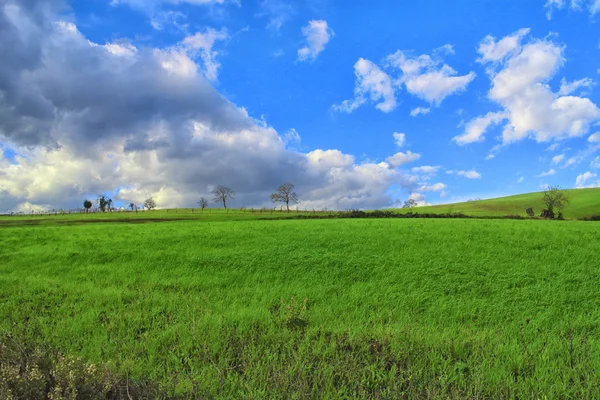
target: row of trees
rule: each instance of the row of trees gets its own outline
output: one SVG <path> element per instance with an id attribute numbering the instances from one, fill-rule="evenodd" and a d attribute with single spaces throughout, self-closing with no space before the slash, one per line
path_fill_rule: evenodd
<path id="1" fill-rule="evenodd" d="M 109 211 L 110 212 L 114 210 L 113 204 L 113 200 L 103 195 L 97 197 L 96 203 L 99 209 L 103 212 Z M 156 201 L 151 197 L 144 201 L 143 208 L 150 210 L 156 208 Z M 93 206 L 93 202 L 87 198 L 83 203 L 83 206 L 87 213 Z M 133 211 L 137 211 L 138 207 L 135 203 L 129 203 L 129 208 Z"/>
<path id="2" fill-rule="evenodd" d="M 289 182 L 281 185 L 270 196 L 271 201 L 275 203 L 282 203 L 286 205 L 287 212 L 290 212 L 289 204 L 297 204 L 299 200 L 297 193 L 294 190 L 295 185 Z M 212 190 L 213 198 L 213 202 L 218 203 L 222 203 L 224 208 L 227 209 L 227 201 L 235 199 L 235 191 L 228 187 L 223 185 L 219 185 Z M 202 210 L 208 207 L 209 201 L 202 196 L 198 202 Z"/>
<path id="3" fill-rule="evenodd" d="M 299 199 L 294 189 L 295 185 L 289 182 L 281 185 L 270 196 L 271 201 L 275 203 L 281 203 L 286 205 L 287 212 L 290 212 L 290 204 L 297 204 Z M 235 191 L 228 187 L 223 185 L 219 185 L 212 190 L 213 198 L 213 202 L 223 204 L 224 209 L 227 209 L 227 203 L 231 200 L 235 199 Z M 96 201 L 99 209 L 104 212 L 113 210 L 113 200 L 103 195 L 99 195 Z M 152 210 L 158 206 L 154 199 L 151 197 L 144 201 L 144 209 Z M 91 200 L 87 199 L 82 203 L 87 213 L 94 206 Z M 202 196 L 198 202 L 202 210 L 208 207 L 209 201 Z M 137 207 L 133 202 L 128 205 L 132 211 L 137 210 Z"/>

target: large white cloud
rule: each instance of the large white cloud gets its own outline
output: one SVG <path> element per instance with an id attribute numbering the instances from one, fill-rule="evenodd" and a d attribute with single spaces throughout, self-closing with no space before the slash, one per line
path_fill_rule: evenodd
<path id="1" fill-rule="evenodd" d="M 435 50 L 433 56 L 423 55 L 416 57 L 408 56 L 400 50 L 386 57 L 382 68 L 370 60 L 360 58 L 354 66 L 356 78 L 354 93 L 354 98 L 333 106 L 334 110 L 351 113 L 369 100 L 376 103 L 376 108 L 386 113 L 396 109 L 396 93 L 403 87 L 411 94 L 437 106 L 448 96 L 464 91 L 468 85 L 476 76 L 473 71 L 461 76 L 453 68 L 443 62 L 441 58 L 441 53 L 453 54 L 454 50 L 449 44 Z M 431 109 L 420 107 L 411 111 L 411 115 L 427 114 Z M 396 77 L 392 77 L 393 73 L 400 74 Z"/>
<path id="2" fill-rule="evenodd" d="M 298 60 L 303 61 L 309 60 L 314 61 L 320 53 L 324 50 L 326 45 L 334 34 L 333 30 L 329 28 L 326 20 L 311 20 L 302 30 L 303 36 L 305 37 L 306 45 L 298 50 Z"/>
<path id="3" fill-rule="evenodd" d="M 454 69 L 435 56 L 423 55 L 416 57 L 407 56 L 404 52 L 398 50 L 397 52 L 387 57 L 387 62 L 393 67 L 399 69 L 402 73 L 398 80 L 398 84 L 403 84 L 408 92 L 434 105 L 438 105 L 447 97 L 458 92 L 464 91 L 469 83 L 475 78 L 476 74 L 473 72 L 463 75 L 459 75 Z"/>
<path id="4" fill-rule="evenodd" d="M 354 65 L 356 80 L 354 92 L 354 99 L 350 100 L 344 100 L 341 104 L 333 106 L 334 110 L 350 113 L 352 112 L 369 100 L 377 103 L 375 108 L 387 113 L 395 109 L 396 103 L 395 91 L 390 76 L 379 68 L 376 64 L 369 60 L 361 58 Z"/>
<path id="5" fill-rule="evenodd" d="M 74 24 L 58 20 L 50 2 L 29 0 L 25 3 L 14 0 L 0 5 L 0 51 L 4 57 L 0 67 L 0 147 L 12 149 L 18 156 L 0 155 L 0 210 L 27 210 L 37 208 L 80 208 L 84 198 L 110 192 L 115 200 L 140 203 L 147 197 L 154 196 L 160 207 L 193 206 L 201 195 L 208 197 L 211 188 L 218 184 L 230 185 L 238 194 L 234 206 L 260 206 L 269 204 L 269 193 L 282 182 L 294 181 L 301 199 L 300 208 L 375 208 L 389 206 L 395 202 L 387 193 L 391 185 L 398 185 L 411 192 L 417 183 L 386 163 L 357 163 L 352 156 L 336 150 L 314 150 L 305 154 L 286 147 L 300 138 L 297 132 L 280 135 L 265 123 L 251 118 L 244 109 L 229 102 L 210 85 L 201 59 L 196 62 L 190 49 L 208 50 L 210 38 L 195 36 L 174 47 L 159 49 L 142 49 L 123 43 L 95 44 L 84 37 Z"/>
<path id="6" fill-rule="evenodd" d="M 530 137 L 539 142 L 580 136 L 587 133 L 591 124 L 600 118 L 600 109 L 587 98 L 570 95 L 565 95 L 581 87 L 590 85 L 591 81 L 585 79 L 569 84 L 564 81 L 561 89 L 565 96 L 553 91 L 547 83 L 565 63 L 564 50 L 566 49 L 547 38 L 542 40 L 533 39 L 525 45 L 520 44 L 529 30 L 524 29 L 497 42 L 493 37 L 488 37 L 479 45 L 480 61 L 489 65 L 488 72 L 491 79 L 491 86 L 488 97 L 502 107 L 501 111 L 476 118 L 468 124 L 464 133 L 455 139 L 459 144 L 463 144 L 481 141 L 485 131 L 490 124 L 506 121 L 503 129 L 502 138 L 504 145 Z"/>

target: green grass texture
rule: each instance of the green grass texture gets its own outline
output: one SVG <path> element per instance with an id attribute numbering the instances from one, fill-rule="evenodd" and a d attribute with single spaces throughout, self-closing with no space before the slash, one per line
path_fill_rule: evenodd
<path id="1" fill-rule="evenodd" d="M 218 220 L 198 219 L 137 224 L 115 222 L 0 226 L 0 332 L 33 346 L 45 347 L 100 364 L 132 380 L 149 378 L 172 396 L 183 398 L 430 398 L 600 398 L 600 268 L 600 224 L 593 222 L 524 220 L 369 219 L 301 220 Z"/>

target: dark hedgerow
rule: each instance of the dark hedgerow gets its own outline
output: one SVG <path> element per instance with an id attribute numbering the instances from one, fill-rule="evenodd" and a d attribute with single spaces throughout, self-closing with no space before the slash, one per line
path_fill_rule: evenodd
<path id="1" fill-rule="evenodd" d="M 304 214 L 281 218 L 259 218 L 264 220 L 301 219 L 347 219 L 382 218 L 409 219 L 416 218 L 441 219 L 526 219 L 525 217 L 518 215 L 494 216 L 472 216 L 461 213 L 419 213 L 415 212 L 401 213 L 384 210 L 367 211 L 359 210 L 350 210 L 348 211 L 332 212 L 325 214 Z"/>
<path id="2" fill-rule="evenodd" d="M 597 215 L 595 216 L 580 218 L 580 220 L 585 221 L 600 221 L 600 215 Z"/>

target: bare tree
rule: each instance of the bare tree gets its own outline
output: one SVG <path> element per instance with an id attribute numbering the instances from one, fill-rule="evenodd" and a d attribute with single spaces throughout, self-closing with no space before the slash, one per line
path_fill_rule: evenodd
<path id="1" fill-rule="evenodd" d="M 271 194 L 270 197 L 272 202 L 278 202 L 286 204 L 288 214 L 290 210 L 289 207 L 290 202 L 294 204 L 298 203 L 298 197 L 294 190 L 294 184 L 288 182 L 283 184 L 278 187 L 276 192 Z"/>
<path id="2" fill-rule="evenodd" d="M 151 197 L 147 199 L 146 199 L 144 203 L 144 207 L 149 210 L 154 210 L 152 209 L 156 208 L 156 204 L 155 200 Z"/>
<path id="3" fill-rule="evenodd" d="M 86 211 L 86 213 L 90 211 L 89 210 L 93 205 L 91 201 L 87 199 L 83 202 L 83 205 Z"/>
<path id="4" fill-rule="evenodd" d="M 235 192 L 231 189 L 225 186 L 221 185 L 220 185 L 213 189 L 212 192 L 214 196 L 213 201 L 219 203 L 217 202 L 222 202 L 225 209 L 227 209 L 227 201 L 231 199 L 235 199 Z"/>
<path id="5" fill-rule="evenodd" d="M 542 194 L 542 202 L 546 205 L 547 209 L 547 215 L 554 215 L 554 211 L 557 210 L 561 214 L 564 209 L 569 203 L 570 200 L 567 192 L 558 186 L 552 186 L 545 190 Z"/>
<path id="6" fill-rule="evenodd" d="M 206 208 L 207 208 L 209 203 L 207 199 L 203 197 L 202 196 L 198 202 L 198 203 L 200 206 L 202 210 L 202 211 Z"/>

